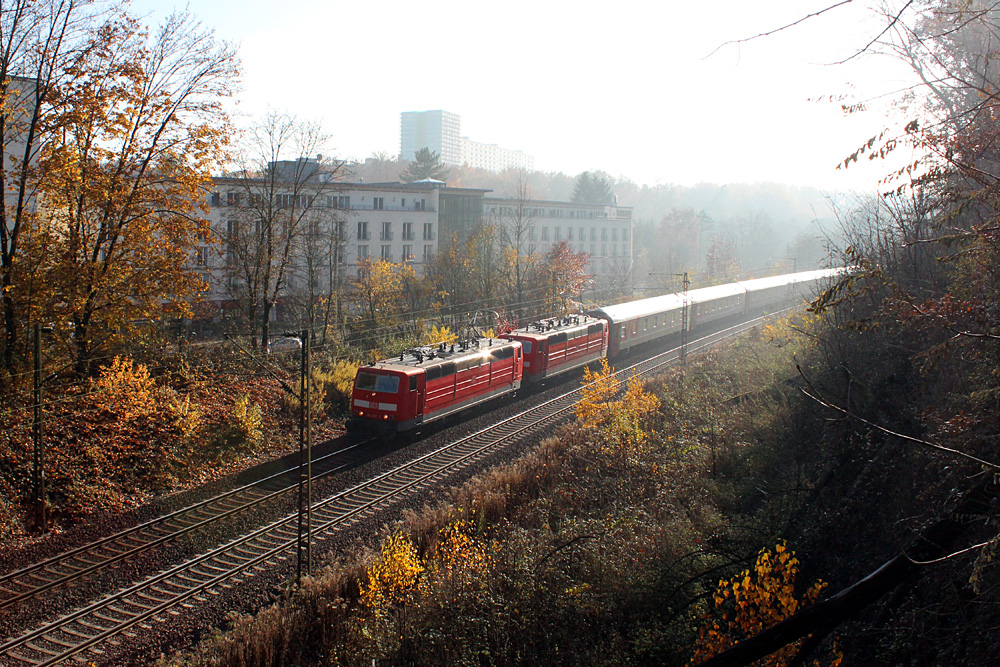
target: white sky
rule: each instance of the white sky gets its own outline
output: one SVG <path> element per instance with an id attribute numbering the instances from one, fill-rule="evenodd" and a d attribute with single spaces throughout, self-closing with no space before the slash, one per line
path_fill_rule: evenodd
<path id="1" fill-rule="evenodd" d="M 399 153 L 399 112 L 441 108 L 461 115 L 462 135 L 534 155 L 536 169 L 574 174 L 596 168 L 650 185 L 773 181 L 836 190 L 869 189 L 885 167 L 834 171 L 835 164 L 888 124 L 879 112 L 844 119 L 838 105 L 808 100 L 855 90 L 863 97 L 900 89 L 908 72 L 884 59 L 862 58 L 841 66 L 826 65 L 850 56 L 880 31 L 865 3 L 859 0 L 772 36 L 711 52 L 723 43 L 773 29 L 833 4 L 836 0 L 718 0 L 702 3 L 655 0 L 543 0 L 506 2 L 290 0 L 190 0 L 187 8 L 222 38 L 239 44 L 245 75 L 239 110 L 251 116 L 272 108 L 324 123 L 339 157 L 363 158 L 377 151 Z M 181 0 L 134 0 L 133 9 L 154 23 Z"/>

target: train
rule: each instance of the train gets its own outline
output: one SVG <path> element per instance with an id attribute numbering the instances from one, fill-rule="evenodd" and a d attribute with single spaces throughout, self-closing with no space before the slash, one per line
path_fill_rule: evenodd
<path id="1" fill-rule="evenodd" d="M 614 359 L 634 348 L 680 332 L 701 329 L 730 318 L 751 317 L 810 294 L 818 285 L 844 274 L 847 269 L 825 269 L 736 282 L 591 309 L 586 313 L 536 321 L 520 328 L 491 337 L 482 336 L 408 350 L 395 357 L 361 367 L 357 373 L 351 399 L 350 430 L 371 427 L 380 432 L 401 433 L 501 397 L 510 397 L 521 389 L 604 358 Z"/>

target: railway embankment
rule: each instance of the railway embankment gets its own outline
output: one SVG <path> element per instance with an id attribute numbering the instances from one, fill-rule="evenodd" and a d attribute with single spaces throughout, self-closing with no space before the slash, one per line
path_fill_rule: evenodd
<path id="1" fill-rule="evenodd" d="M 688 365 L 616 393 L 600 372 L 578 411 L 579 419 L 542 441 L 527 454 L 501 464 L 450 493 L 448 500 L 409 511 L 372 543 L 357 546 L 285 599 L 254 615 L 231 617 L 228 626 L 190 652 L 165 658 L 161 664 L 462 664 L 487 658 L 488 664 L 647 663 L 684 664 L 698 652 L 720 580 L 736 577 L 754 563 L 762 548 L 799 551 L 797 521 L 832 464 L 817 448 L 796 447 L 792 424 L 800 396 L 795 359 L 809 344 L 788 322 L 760 329 L 713 352 L 690 358 Z M 819 578 L 828 579 L 801 552 L 797 563 L 768 574 L 791 579 L 796 600 Z"/>

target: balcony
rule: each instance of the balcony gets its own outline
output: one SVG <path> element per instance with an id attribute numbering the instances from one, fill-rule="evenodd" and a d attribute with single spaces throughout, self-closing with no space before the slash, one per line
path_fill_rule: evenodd
<path id="1" fill-rule="evenodd" d="M 392 231 L 382 231 L 380 234 L 380 240 L 385 241 L 389 241 L 393 240 L 394 234 Z"/>
<path id="2" fill-rule="evenodd" d="M 423 240 L 426 241 L 434 241 L 436 237 L 435 232 L 431 231 L 432 232 L 425 232 L 423 235 Z"/>
<path id="3" fill-rule="evenodd" d="M 359 241 L 364 240 L 362 241 L 367 241 L 371 239 L 371 235 L 369 231 L 361 231 L 363 232 L 358 232 L 358 239 Z"/>

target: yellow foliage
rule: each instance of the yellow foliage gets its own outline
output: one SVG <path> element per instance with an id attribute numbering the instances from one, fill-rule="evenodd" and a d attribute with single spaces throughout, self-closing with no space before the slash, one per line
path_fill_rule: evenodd
<path id="1" fill-rule="evenodd" d="M 693 663 L 699 663 L 723 652 L 743 639 L 753 636 L 787 618 L 806 606 L 816 601 L 827 584 L 821 581 L 814 582 L 798 599 L 795 592 L 795 582 L 798 572 L 799 561 L 784 543 L 778 543 L 773 550 L 761 549 L 753 566 L 730 580 L 720 580 L 714 595 L 716 617 L 706 616 L 695 647 Z M 759 663 L 770 667 L 783 667 L 794 657 L 799 647 L 798 642 L 772 654 Z M 841 658 L 835 648 L 832 658 L 826 663 L 814 660 L 808 664 L 818 667 L 823 664 L 835 667 L 840 664 Z"/>
<path id="2" fill-rule="evenodd" d="M 367 582 L 360 585 L 361 602 L 378 615 L 385 615 L 391 606 L 405 603 L 411 599 L 415 592 L 422 572 L 424 568 L 411 541 L 402 533 L 394 533 L 383 543 L 380 556 L 367 570 Z"/>
<path id="3" fill-rule="evenodd" d="M 454 581 L 458 580 L 465 583 L 474 583 L 483 581 L 481 575 L 492 563 L 491 554 L 486 544 L 474 536 L 472 526 L 466 521 L 460 519 L 449 524 L 440 530 L 440 540 L 433 552 L 429 567 L 433 567 L 439 574 L 446 576 Z"/>
<path id="4" fill-rule="evenodd" d="M 448 326 L 442 324 L 441 328 L 433 325 L 426 341 L 429 344 L 452 343 L 457 341 L 457 335 L 453 333 Z"/>
<path id="5" fill-rule="evenodd" d="M 635 375 L 629 379 L 626 390 L 621 399 L 615 400 L 620 385 L 606 359 L 601 359 L 601 370 L 592 373 L 588 367 L 584 372 L 584 385 L 581 391 L 582 396 L 576 407 L 577 418 L 584 427 L 599 430 L 611 450 L 627 459 L 639 451 L 649 439 L 646 424 L 650 415 L 654 414 L 660 407 L 659 399 L 645 390 L 642 379 Z"/>
<path id="6" fill-rule="evenodd" d="M 610 367 L 606 358 L 602 358 L 600 371 L 591 371 L 589 367 L 584 369 L 584 379 L 581 391 L 581 398 L 576 407 L 576 415 L 578 420 L 584 427 L 596 429 L 604 425 L 613 407 L 612 402 L 618 390 L 618 381 L 613 376 L 614 369 Z"/>
<path id="7" fill-rule="evenodd" d="M 91 383 L 91 390 L 94 394 L 94 401 L 98 408 L 114 413 L 124 420 L 135 418 L 150 414 L 155 408 L 155 384 L 145 365 L 135 363 L 130 357 L 115 356 L 110 367 L 102 367 L 98 378 Z"/>

